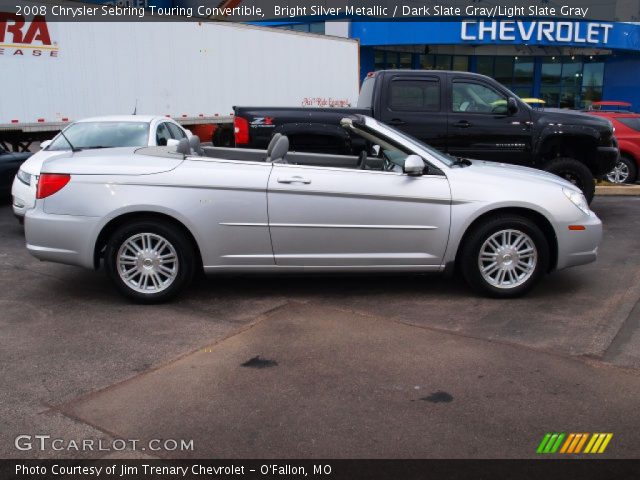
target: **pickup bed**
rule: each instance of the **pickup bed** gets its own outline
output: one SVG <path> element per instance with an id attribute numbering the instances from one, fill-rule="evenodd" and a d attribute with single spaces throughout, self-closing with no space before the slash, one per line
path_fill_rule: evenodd
<path id="1" fill-rule="evenodd" d="M 322 153 L 355 154 L 370 147 L 352 140 L 339 126 L 341 118 L 354 114 L 364 114 L 397 128 L 453 156 L 504 162 L 542 169 L 564 177 L 580 187 L 589 202 L 593 199 L 595 187 L 594 179 L 605 175 L 614 167 L 619 154 L 611 123 L 607 120 L 572 111 L 534 110 L 494 79 L 478 74 L 450 71 L 388 70 L 369 74 L 363 83 L 356 108 L 329 108 L 235 107 L 234 128 L 235 146 L 241 148 L 265 148 L 275 132 L 288 135 L 292 150 Z"/>

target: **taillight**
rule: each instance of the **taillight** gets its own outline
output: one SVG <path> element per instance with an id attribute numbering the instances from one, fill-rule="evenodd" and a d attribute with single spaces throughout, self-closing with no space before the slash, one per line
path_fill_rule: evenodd
<path id="1" fill-rule="evenodd" d="M 235 116 L 234 121 L 235 145 L 245 144 L 249 144 L 249 122 L 244 118 Z"/>
<path id="2" fill-rule="evenodd" d="M 36 199 L 42 199 L 50 196 L 61 190 L 70 180 L 71 176 L 67 174 L 53 174 L 45 173 L 40 175 L 37 188 Z"/>

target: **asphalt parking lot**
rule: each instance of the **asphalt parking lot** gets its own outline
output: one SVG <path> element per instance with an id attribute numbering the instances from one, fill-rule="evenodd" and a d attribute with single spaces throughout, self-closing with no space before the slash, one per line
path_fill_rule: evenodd
<path id="1" fill-rule="evenodd" d="M 554 273 L 526 298 L 502 301 L 476 297 L 460 280 L 429 276 L 291 277 L 223 277 L 203 280 L 178 302 L 160 306 L 134 306 L 116 294 L 103 273 L 36 261 L 25 251 L 23 232 L 6 205 L 0 208 L 0 371 L 3 382 L 0 392 L 0 456 L 25 458 L 174 456 L 200 458 L 288 457 L 292 458 L 531 457 L 545 432 L 613 432 L 605 457 L 639 457 L 640 447 L 638 400 L 640 372 L 640 197 L 596 197 L 593 207 L 605 224 L 605 236 L 597 263 Z M 168 452 L 16 450 L 13 439 L 19 434 L 45 434 L 64 439 L 193 439 L 193 451 Z"/>

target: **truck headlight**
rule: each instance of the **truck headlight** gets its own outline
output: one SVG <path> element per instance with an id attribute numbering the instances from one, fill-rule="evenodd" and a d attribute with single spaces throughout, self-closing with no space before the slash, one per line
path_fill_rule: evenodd
<path id="1" fill-rule="evenodd" d="M 563 192 L 568 199 L 578 208 L 587 215 L 591 215 L 591 211 L 585 197 L 581 192 L 577 192 L 569 189 L 563 188 Z"/>
<path id="2" fill-rule="evenodd" d="M 20 169 L 17 173 L 16 176 L 21 182 L 28 186 L 32 185 L 31 184 L 31 179 L 32 175 L 27 173 Z"/>

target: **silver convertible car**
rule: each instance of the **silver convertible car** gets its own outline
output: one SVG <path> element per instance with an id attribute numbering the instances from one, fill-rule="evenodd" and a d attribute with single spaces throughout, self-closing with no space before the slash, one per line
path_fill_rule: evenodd
<path id="1" fill-rule="evenodd" d="M 594 261 L 602 234 L 601 222 L 588 206 L 579 189 L 557 176 L 528 168 L 450 157 L 372 118 L 356 116 L 343 119 L 342 127 L 362 149 L 358 156 L 351 156 L 288 152 L 288 137 L 275 134 L 267 151 L 200 146 L 197 137 L 170 146 L 115 149 L 105 152 L 78 152 L 44 163 L 38 186 L 36 206 L 26 214 L 25 230 L 28 250 L 39 259 L 98 269 L 102 264 L 118 289 L 130 298 L 145 303 L 165 301 L 184 291 L 196 273 L 249 272 L 459 272 L 476 291 L 496 297 L 514 297 L 529 291 L 547 272 Z"/>

